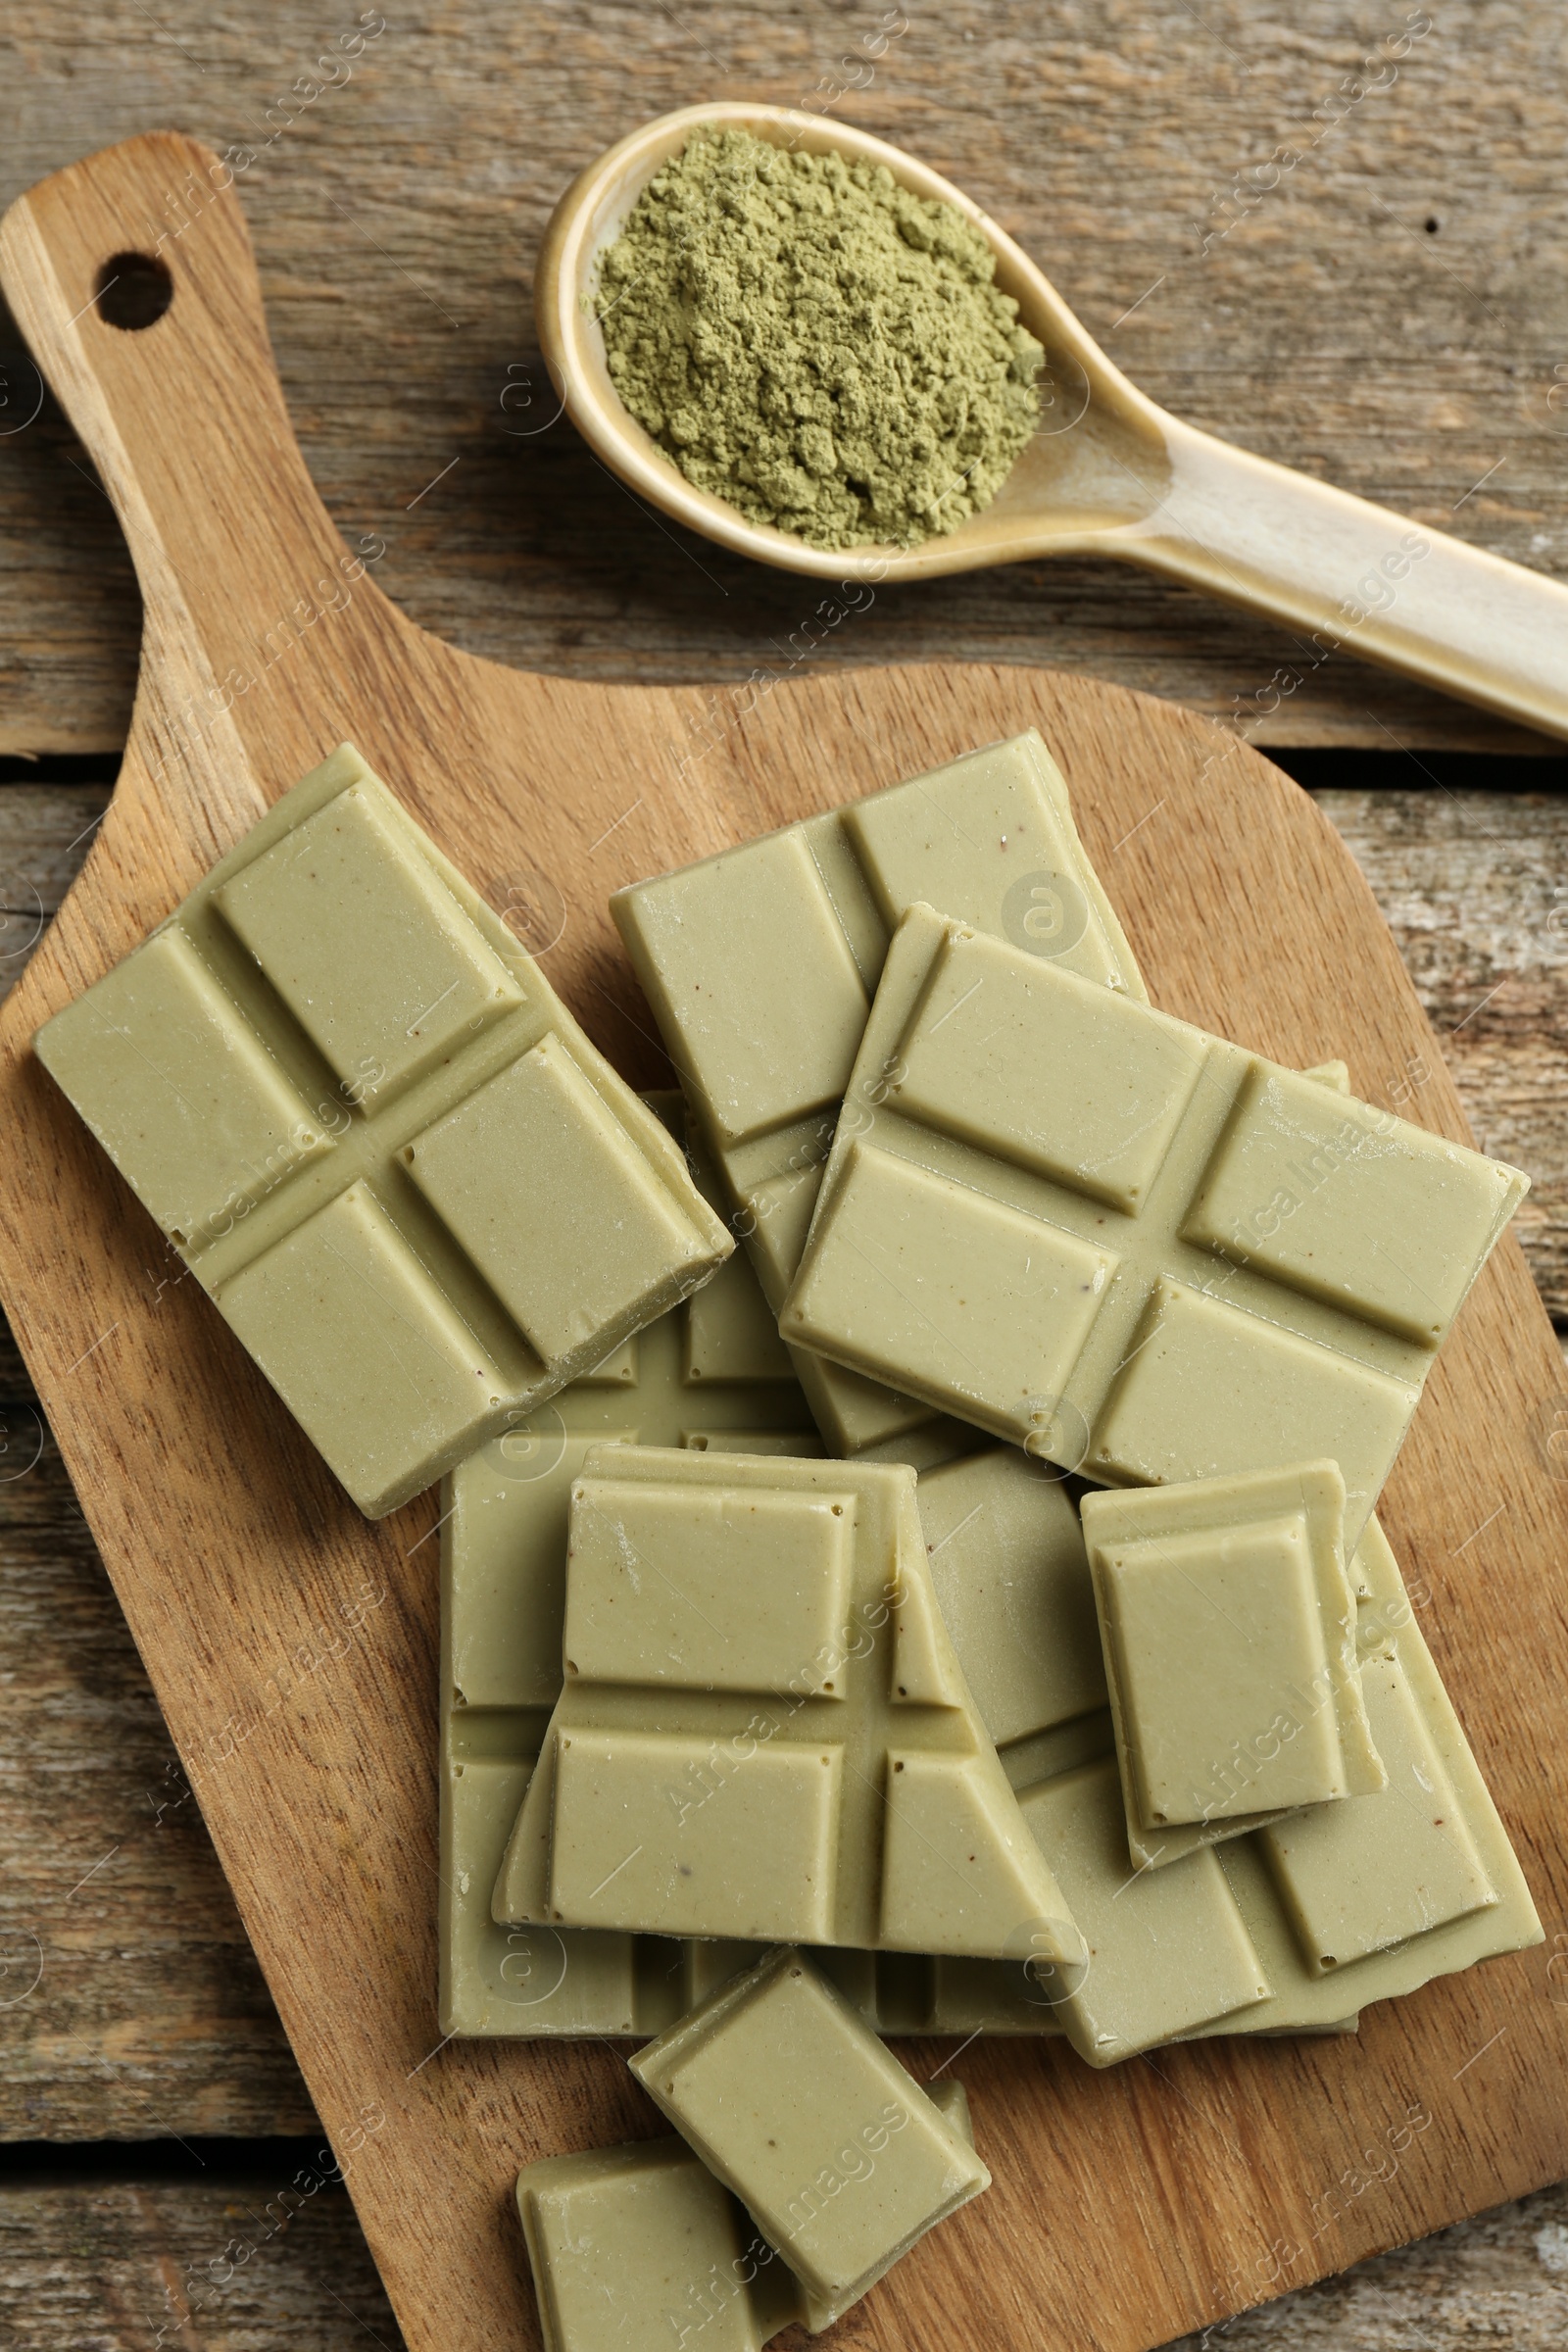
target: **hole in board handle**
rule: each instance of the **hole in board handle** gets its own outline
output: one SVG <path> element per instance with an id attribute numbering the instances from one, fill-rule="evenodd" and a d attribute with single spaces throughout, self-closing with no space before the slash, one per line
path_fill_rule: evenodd
<path id="1" fill-rule="evenodd" d="M 157 256 L 127 250 L 112 257 L 99 270 L 94 298 L 99 317 L 108 324 L 122 331 L 134 332 L 152 326 L 166 314 L 173 298 L 173 281 L 167 264 Z"/>

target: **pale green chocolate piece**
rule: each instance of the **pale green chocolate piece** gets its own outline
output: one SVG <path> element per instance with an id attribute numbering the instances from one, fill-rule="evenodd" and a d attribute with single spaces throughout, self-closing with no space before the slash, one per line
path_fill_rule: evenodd
<path id="1" fill-rule="evenodd" d="M 518 2174 L 516 2198 L 536 2288 L 545 2352 L 645 2352 L 650 2342 L 720 2352 L 754 2352 L 792 2324 L 810 2325 L 806 2291 L 737 2200 L 684 2140 L 677 2136 L 537 2160 Z M 964 2086 L 946 2077 L 925 2094 L 953 2131 L 971 2148 L 973 2135 Z"/>
<path id="2" fill-rule="evenodd" d="M 805 1955 L 786 1946 L 732 1983 L 630 2061 L 633 2073 L 706 2164 L 740 2200 L 803 2284 L 808 2327 L 824 2328 L 864 2293 L 928 2230 L 989 2186 L 990 2176 L 968 2142 Z"/>
<path id="3" fill-rule="evenodd" d="M 1386 1802 L 1363 1796 L 1341 1808 L 1323 1807 L 1267 1829 L 1259 1838 L 1310 1970 L 1321 1975 L 1404 1941 L 1414 1917 L 1427 1930 L 1455 1922 L 1498 1900 L 1459 1808 L 1458 1800 L 1395 1646 L 1369 1653 L 1362 1666 L 1367 1707 L 1387 1759 L 1390 1775 Z"/>
<path id="4" fill-rule="evenodd" d="M 1083 1497 L 1082 1519 L 1103 1642 L 1133 1860 L 1165 1865 L 1196 1844 L 1238 1834 L 1287 1810 L 1379 1792 L 1388 1783 L 1368 1727 L 1356 1651 L 1355 1604 L 1341 1546 L 1345 1489 L 1336 1463 L 1328 1462 Z"/>
<path id="5" fill-rule="evenodd" d="M 363 1510 L 374 1518 L 396 1507 L 699 1287 L 733 1250 L 725 1226 L 695 1189 L 677 1147 L 592 1046 L 505 925 L 438 852 L 349 745 L 287 793 L 146 942 L 39 1031 L 34 1050 Z"/>
<path id="6" fill-rule="evenodd" d="M 754 1958 L 751 1947 L 691 1946 L 612 1933 L 495 1923 L 490 1894 L 562 1683 L 568 1496 L 591 1446 L 609 1441 L 816 1455 L 821 1445 L 748 1264 L 740 1252 L 707 1285 L 514 1430 L 480 1447 L 451 1474 L 443 1491 L 441 1540 L 442 1615 L 439 2021 L 442 2034 L 508 2036 L 659 2032 L 707 1988 L 691 1973 L 728 1955 L 727 1974 Z M 678 1138 L 682 1128 L 678 1097 L 652 1101 Z"/>
<path id="7" fill-rule="evenodd" d="M 1116 1765 L 1108 1759 L 1078 1768 L 1020 1795 L 1020 1807 L 1041 1849 L 1048 1855 L 1088 1949 L 1076 1964 L 1053 1966 L 1048 1957 L 1036 1958 L 1030 1970 L 1044 1993 L 1056 1993 L 1055 2013 L 1079 2054 L 1096 2067 L 1105 2066 L 1258 2003 L 1273 1989 L 1212 1849 L 1200 1849 L 1156 1872 L 1136 1869 L 1128 1856 L 1123 1806 Z"/>
<path id="8" fill-rule="evenodd" d="M 754 2352 L 802 2316 L 800 2287 L 737 2200 L 678 2136 L 536 2160 L 518 2175 L 515 2194 L 535 2287 L 544 2352 L 648 2352 L 648 2347 L 700 2344 L 705 2352 Z"/>
<path id="9" fill-rule="evenodd" d="M 163 927 L 37 1034 L 38 1056 L 67 1090 L 161 1229 L 180 1246 L 197 1245 L 217 1206 L 229 1221 L 242 1217 L 291 1173 L 334 1150 L 333 1126 L 315 1117 L 312 1104 L 235 1007 L 183 929 Z M 159 1040 L 159 1059 L 150 1061 L 146 1042 Z"/>
<path id="10" fill-rule="evenodd" d="M 1527 1186 L 1524 1175 L 1018 950 L 917 906 L 905 916 L 885 963 L 798 1276 L 779 1317 L 783 1336 L 1108 1485 L 1153 1485 L 1327 1457 L 1339 1462 L 1348 1492 L 1346 1545 L 1356 1543 L 1411 1416 L 1439 1339 Z"/>
<path id="11" fill-rule="evenodd" d="M 602 1347 L 605 1329 L 625 1320 L 624 1301 L 646 1287 L 648 1267 L 674 1262 L 686 1247 L 684 1213 L 649 1165 L 628 1153 L 609 1107 L 558 1038 L 552 1036 L 484 1085 L 404 1149 L 403 1157 L 421 1193 L 475 1264 L 484 1269 L 500 1300 L 547 1360 L 564 1360 Z M 527 1195 L 519 1193 L 519 1170 L 527 1172 Z M 614 1189 L 607 1188 L 606 1171 L 615 1168 Z M 556 1248 L 540 1249 L 545 1235 Z"/>
<path id="12" fill-rule="evenodd" d="M 1093 1591 L 1079 1517 L 1053 1468 L 1011 1447 L 995 1446 L 920 1474 L 917 1500 L 938 1602 L 977 1708 L 1010 1777 L 1009 1746 L 1105 1705 L 1107 1694 Z"/>
<path id="13" fill-rule="evenodd" d="M 1529 1185 L 1524 1175 L 1348 1098 L 1334 1102 L 1310 1079 L 1258 1061 L 1243 1082 L 1225 1144 L 1189 1207 L 1184 1238 L 1433 1350 L 1443 1342 L 1484 1259 Z"/>
<path id="14" fill-rule="evenodd" d="M 1141 1001 L 1146 993 L 1123 932 L 1078 838 L 1061 773 L 1033 729 L 858 802 L 612 897 L 611 906 L 704 1136 L 718 1160 L 746 1245 L 771 1307 L 781 1306 L 800 1260 L 840 1102 L 857 1054 L 891 932 L 916 900 Z M 930 1417 L 930 1407 L 857 1373 L 807 1355 L 797 1369 L 830 1450 L 850 1455 L 905 1438 Z"/>
<path id="15" fill-rule="evenodd" d="M 565 1645 L 568 1677 L 496 1885 L 495 1919 L 643 1933 L 1002 1956 L 1029 1934 L 1073 1950 L 1077 1939 L 970 1697 L 935 1600 L 909 1468 L 602 1446 L 590 1452 L 572 1492 Z M 744 1656 L 743 1690 L 731 1686 L 724 1660 L 733 1649 Z M 625 1679 L 640 1648 L 643 1681 Z"/>
<path id="16" fill-rule="evenodd" d="M 345 746 L 336 756 L 335 793 L 264 846 L 258 828 L 206 885 L 213 904 L 344 1085 L 358 1086 L 368 1098 L 399 1093 L 471 1025 L 482 1026 L 524 1001 L 512 969 L 466 916 L 431 861 L 411 844 L 409 819 Z"/>
<path id="17" fill-rule="evenodd" d="M 1348 1096 L 1351 1093 L 1348 1063 L 1344 1059 L 1334 1058 L 1306 1068 L 1302 1073 L 1304 1077 L 1326 1086 L 1339 1095 Z"/>
<path id="18" fill-rule="evenodd" d="M 1374 1518 L 1363 1536 L 1358 1558 L 1370 1594 L 1358 1611 L 1358 1642 L 1371 1726 L 1390 1772 L 1390 1787 L 1380 1797 L 1347 1800 L 1284 1824 L 1277 1842 L 1282 1849 L 1296 1839 L 1296 1860 L 1284 1849 L 1270 1862 L 1268 1835 L 1246 1838 L 1215 1848 L 1274 1991 L 1248 2021 L 1258 2031 L 1299 2031 L 1326 2025 L 1375 2001 L 1406 1994 L 1439 1977 L 1543 1941 L 1542 1927 L 1517 1859 L 1420 1630 L 1388 1541 Z M 1300 1843 L 1299 1831 L 1321 1819 L 1334 1833 L 1323 1842 Z M 1492 1898 L 1473 1902 L 1479 1871 Z"/>

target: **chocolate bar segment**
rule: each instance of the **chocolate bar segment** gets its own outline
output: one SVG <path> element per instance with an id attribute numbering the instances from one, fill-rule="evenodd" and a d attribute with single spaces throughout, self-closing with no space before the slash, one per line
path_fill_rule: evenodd
<path id="1" fill-rule="evenodd" d="M 1086 1494 L 1081 1508 L 1107 1666 L 1133 1859 L 1153 1867 L 1295 1810 L 1381 1792 L 1388 1782 L 1368 1726 L 1356 1650 L 1356 1606 L 1342 1548 L 1344 1487 L 1336 1464 L 1327 1462 L 1149 1489 Z"/>
<path id="2" fill-rule="evenodd" d="M 989 2186 L 991 2178 L 969 2143 L 806 1956 L 786 1946 L 726 1986 L 630 2061 L 632 2071 L 707 2165 L 737 2196 L 803 2284 L 808 2327 L 824 2328 L 863 2294 L 929 2229 Z"/>

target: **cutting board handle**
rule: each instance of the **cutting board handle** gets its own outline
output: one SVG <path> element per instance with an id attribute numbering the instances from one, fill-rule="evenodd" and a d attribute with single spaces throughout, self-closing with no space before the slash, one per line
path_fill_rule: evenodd
<path id="1" fill-rule="evenodd" d="M 222 157 L 185 135 L 158 131 L 104 150 L 47 178 L 14 203 L 0 222 L 0 282 L 39 366 L 79 436 L 123 528 L 143 594 L 145 621 L 138 729 L 184 728 L 177 764 L 186 774 L 215 762 L 192 758 L 192 735 L 220 767 L 246 759 L 230 715 L 264 676 L 270 703 L 292 646 L 325 621 L 334 637 L 407 625 L 365 574 L 381 543 L 345 544 L 319 499 L 297 445 L 278 382 L 235 168 L 244 150 Z M 167 307 L 150 324 L 115 324 L 140 296 L 144 313 L 167 293 Z M 221 834 L 244 809 L 213 812 Z M 289 777 L 258 779 L 267 798 Z M 145 710 L 155 673 L 159 710 Z"/>

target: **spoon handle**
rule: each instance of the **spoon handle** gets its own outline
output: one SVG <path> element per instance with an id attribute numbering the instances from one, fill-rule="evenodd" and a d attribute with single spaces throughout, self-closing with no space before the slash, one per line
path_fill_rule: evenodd
<path id="1" fill-rule="evenodd" d="M 1538 730 L 1568 737 L 1568 587 L 1335 487 L 1245 452 L 1167 416 L 1161 418 L 1170 467 L 1167 484 L 1151 488 L 1148 517 L 1115 532 L 1106 549 L 1282 621 L 1298 636 L 1298 655 L 1246 699 L 1266 715 L 1340 651 L 1376 662 Z"/>

